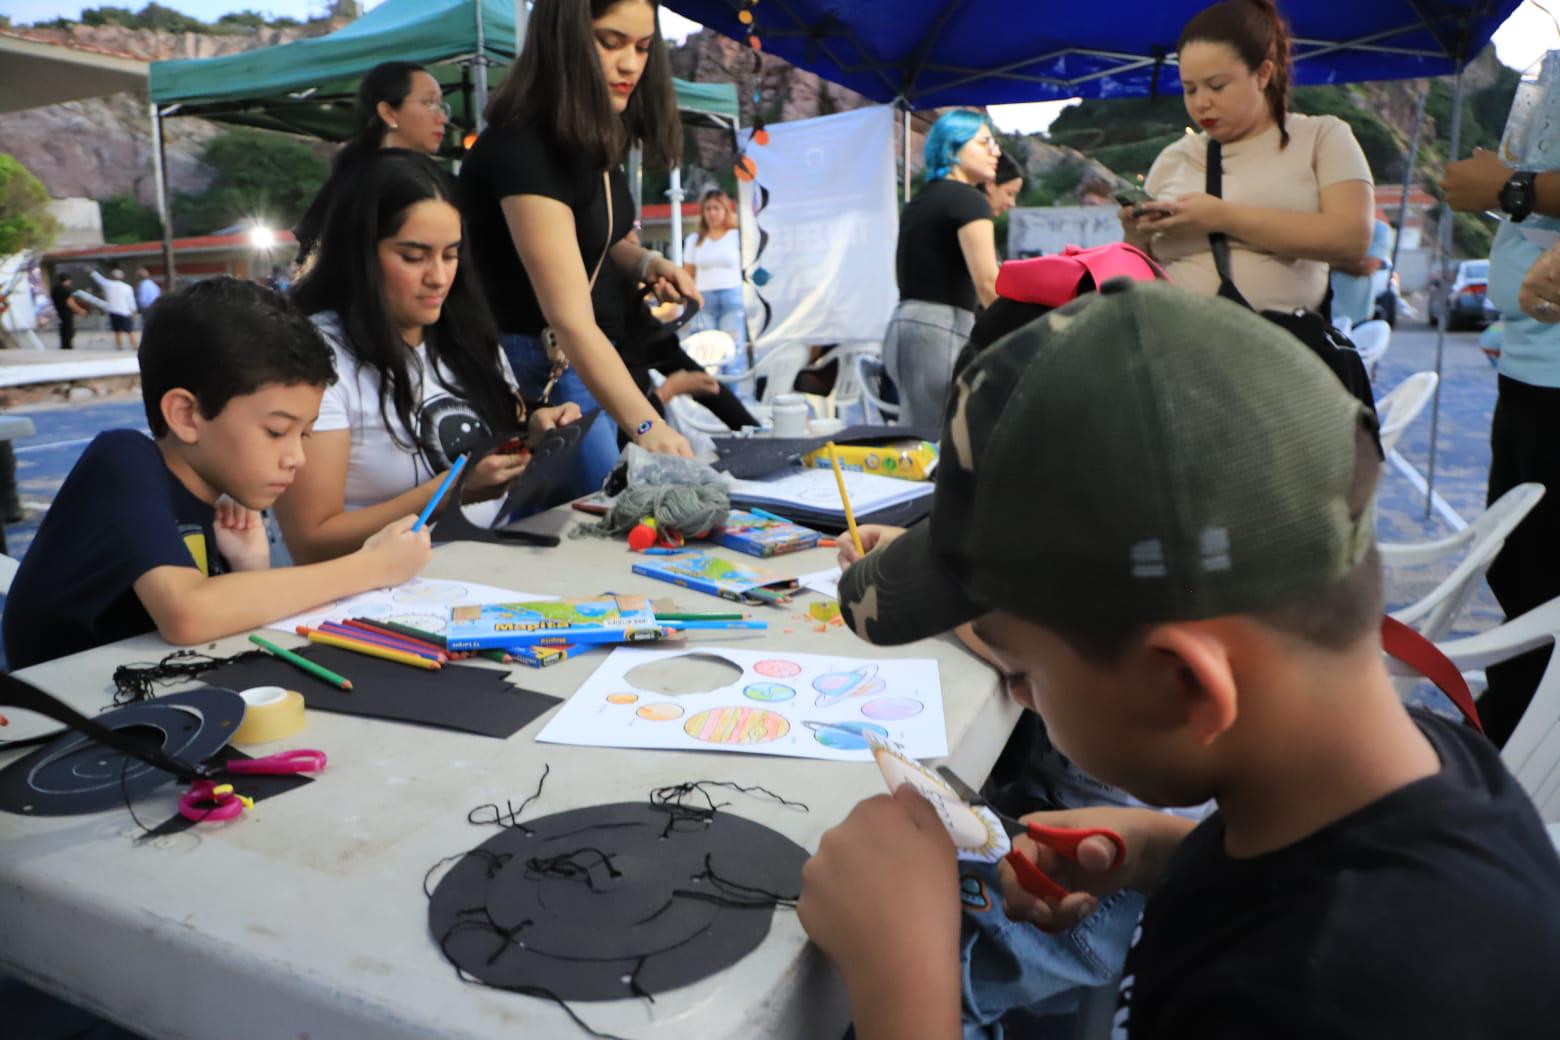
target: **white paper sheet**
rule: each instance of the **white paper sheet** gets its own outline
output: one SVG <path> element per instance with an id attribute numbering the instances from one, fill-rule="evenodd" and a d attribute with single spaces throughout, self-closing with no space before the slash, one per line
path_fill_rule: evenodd
<path id="1" fill-rule="evenodd" d="M 751 651 L 702 646 L 695 650 L 665 651 L 617 648 L 571 697 L 536 738 L 541 742 L 588 746 L 731 752 L 850 761 L 872 761 L 868 732 L 892 740 L 920 759 L 947 755 L 946 730 L 937 664 L 933 659 L 870 660 L 782 651 Z M 666 696 L 635 687 L 628 674 L 639 665 L 688 654 L 720 656 L 743 670 L 736 682 L 705 693 Z"/>
<path id="2" fill-rule="evenodd" d="M 823 595 L 831 599 L 838 599 L 838 582 L 842 574 L 841 568 L 835 567 L 829 569 L 799 576 L 798 581 L 801 586 L 809 590 Z"/>
<path id="3" fill-rule="evenodd" d="M 835 513 L 843 520 L 844 514 L 837 482 L 832 469 L 797 468 L 763 480 L 736 480 L 730 488 L 732 499 L 762 503 L 804 506 L 810 509 Z M 933 494 L 933 483 L 909 481 L 844 469 L 843 476 L 852 509 L 858 516 Z"/>
<path id="4" fill-rule="evenodd" d="M 436 634 L 445 633 L 450 606 L 497 603 L 553 601 L 558 596 L 534 594 L 475 583 L 425 578 L 416 578 L 400 586 L 375 590 L 318 607 L 305 613 L 273 622 L 270 628 L 293 633 L 298 625 L 316 628 L 325 621 L 340 622 L 347 618 L 374 618 L 391 621 Z"/>

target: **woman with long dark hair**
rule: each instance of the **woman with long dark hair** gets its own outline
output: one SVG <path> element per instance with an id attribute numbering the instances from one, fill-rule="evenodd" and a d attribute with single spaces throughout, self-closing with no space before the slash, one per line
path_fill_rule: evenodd
<path id="1" fill-rule="evenodd" d="M 301 265 L 311 254 L 320 235 L 329 203 L 346 178 L 344 172 L 382 148 L 404 148 L 435 156 L 443 145 L 451 110 L 443 100 L 441 84 L 421 65 L 410 61 L 392 61 L 378 64 L 363 77 L 356 100 L 357 132 L 346 141 L 333 160 L 331 172 L 294 232 L 299 244 L 298 260 Z"/>
<path id="2" fill-rule="evenodd" d="M 527 428 L 533 434 L 579 415 L 573 406 L 533 411 L 528 420 L 477 281 L 467 267 L 465 242 L 453 183 L 429 157 L 397 148 L 377 152 L 354 168 L 353 191 L 342 194 L 328 210 L 316 260 L 294 289 L 294 297 L 325 335 L 335 354 L 337 381 L 326 391 L 310 444 L 309 463 L 275 509 L 293 558 L 311 562 L 344 554 L 394 518 L 421 511 L 456 458 L 482 439 Z M 494 453 L 475 465 L 465 479 L 465 490 L 473 499 L 494 498 L 525 468 L 526 455 Z"/>
<path id="3" fill-rule="evenodd" d="M 669 260 L 626 239 L 634 220 L 632 197 L 620 164 L 635 141 L 650 163 L 674 163 L 680 156 L 682 137 L 667 52 L 656 25 L 656 5 L 646 0 L 538 0 L 532 9 L 522 54 L 488 106 L 488 125 L 462 164 L 461 185 L 474 256 L 493 304 L 505 351 L 526 397 L 573 402 L 586 409 L 600 406 L 641 448 L 690 456 L 688 442 L 665 423 L 635 382 L 618 351 L 625 334 L 622 292 L 599 272 L 609 262 L 634 283 L 650 283 L 664 299 L 699 298 L 692 278 Z M 598 422 L 587 438 L 574 489 L 583 492 L 599 486 L 618 454 L 612 425 Z"/>

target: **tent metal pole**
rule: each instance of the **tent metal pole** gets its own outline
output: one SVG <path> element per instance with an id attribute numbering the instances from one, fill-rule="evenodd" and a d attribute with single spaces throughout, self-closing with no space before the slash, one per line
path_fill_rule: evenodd
<path id="1" fill-rule="evenodd" d="M 530 6 L 527 0 L 515 0 L 515 53 L 517 61 L 523 50 L 526 37 Z"/>
<path id="2" fill-rule="evenodd" d="M 670 225 L 671 229 L 670 260 L 680 268 L 683 264 L 683 226 L 682 207 L 684 196 L 682 185 L 680 165 L 674 164 L 670 171 L 670 185 L 667 194 L 670 201 Z"/>
<path id="3" fill-rule="evenodd" d="M 162 227 L 162 247 L 166 290 L 173 290 L 175 277 L 173 238 L 171 223 L 170 200 L 166 172 L 166 151 L 161 114 L 155 101 L 150 101 L 149 105 L 153 134 L 153 160 L 157 210 Z"/>
<path id="4" fill-rule="evenodd" d="M 1437 325 L 1435 370 L 1438 380 L 1432 399 L 1431 429 L 1426 480 L 1425 520 L 1431 516 L 1435 494 L 1435 478 L 1438 435 L 1439 403 L 1442 389 L 1440 380 L 1443 366 L 1445 332 L 1449 319 L 1450 281 L 1443 268 L 1446 257 L 1450 254 L 1453 241 L 1453 215 L 1449 204 L 1442 201 L 1436 260 L 1439 283 L 1436 293 L 1440 303 L 1440 320 Z M 1454 81 L 1448 161 L 1456 161 L 1459 155 L 1463 91 L 1464 62 L 1459 54 Z"/>
<path id="5" fill-rule="evenodd" d="M 630 150 L 627 160 L 627 174 L 629 181 L 635 209 L 635 225 L 638 226 L 642 212 L 643 186 L 643 151 L 642 146 L 636 145 Z"/>
<path id="6" fill-rule="evenodd" d="M 1402 191 L 1398 213 L 1396 230 L 1389 262 L 1390 271 L 1397 272 L 1397 262 L 1407 215 L 1408 201 L 1413 182 L 1422 127 L 1429 87 L 1427 83 L 1418 100 L 1411 135 L 1410 147 L 1403 179 Z"/>
<path id="7" fill-rule="evenodd" d="M 911 198 L 911 111 L 907 103 L 902 108 L 903 118 L 902 122 L 903 152 L 902 176 L 903 186 L 903 202 L 908 203 Z"/>
<path id="8" fill-rule="evenodd" d="M 479 1 L 474 5 L 476 22 L 476 51 L 473 77 L 475 96 L 475 112 L 467 114 L 473 117 L 474 130 L 479 134 L 486 129 L 485 114 L 488 98 L 488 75 L 483 18 L 483 4 Z"/>

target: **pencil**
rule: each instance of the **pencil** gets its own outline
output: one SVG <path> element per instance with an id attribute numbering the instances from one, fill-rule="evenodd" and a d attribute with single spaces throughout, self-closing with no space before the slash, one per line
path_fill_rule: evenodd
<path id="1" fill-rule="evenodd" d="M 248 640 L 270 654 L 344 691 L 352 691 L 351 681 L 326 668 L 295 653 L 270 642 L 256 634 L 251 634 Z"/>
<path id="2" fill-rule="evenodd" d="M 371 624 L 389 631 L 429 643 L 447 651 L 447 640 L 445 636 L 400 623 L 386 620 L 356 619 L 361 622 Z"/>
<path id="3" fill-rule="evenodd" d="M 500 649 L 483 649 L 475 652 L 478 656 L 501 663 L 511 663 L 516 659 L 508 653 Z"/>
<path id="4" fill-rule="evenodd" d="M 841 498 L 844 512 L 851 538 L 858 555 L 864 556 L 865 552 L 850 503 L 848 497 L 842 471 L 837 456 L 833 442 L 829 442 L 826 446 Z"/>
<path id="5" fill-rule="evenodd" d="M 349 619 L 341 623 L 346 627 L 362 630 L 371 635 L 375 635 L 384 640 L 405 645 L 422 653 L 444 659 L 448 658 L 447 646 L 439 645 L 427 640 L 394 631 L 370 620 Z"/>
<path id="6" fill-rule="evenodd" d="M 742 620 L 744 621 L 664 621 L 664 628 L 675 630 L 713 630 L 720 629 L 765 630 L 769 627 L 767 621 Z M 658 617 L 658 623 L 663 620 Z"/>
<path id="7" fill-rule="evenodd" d="M 445 664 L 449 656 L 442 651 L 431 651 L 400 640 L 357 628 L 327 621 L 320 624 L 318 631 L 344 638 L 357 640 Z"/>
<path id="8" fill-rule="evenodd" d="M 671 621 L 739 621 L 748 619 L 749 615 L 745 613 L 732 613 L 674 612 L 669 613 L 655 612 L 656 622 Z"/>
<path id="9" fill-rule="evenodd" d="M 305 626 L 297 626 L 298 634 L 304 636 L 313 642 L 429 670 L 440 670 L 442 666 L 439 662 L 413 654 L 395 650 L 369 642 L 310 629 Z"/>
<path id="10" fill-rule="evenodd" d="M 419 515 L 411 530 L 415 532 L 422 530 L 452 484 L 462 471 L 469 457 L 469 452 L 458 458 L 453 466 L 430 500 Z"/>
<path id="11" fill-rule="evenodd" d="M 755 516 L 772 521 L 789 524 L 791 522 L 783 517 L 771 512 L 755 507 L 748 507 L 746 511 Z"/>

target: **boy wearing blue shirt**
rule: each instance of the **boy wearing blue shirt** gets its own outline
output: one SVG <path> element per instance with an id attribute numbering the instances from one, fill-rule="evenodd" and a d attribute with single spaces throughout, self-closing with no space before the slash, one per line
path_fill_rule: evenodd
<path id="1" fill-rule="evenodd" d="M 953 385 L 931 518 L 853 564 L 838 585 L 842 614 L 862 639 L 897 646 L 971 622 L 1000 662 L 1012 698 L 1041 715 L 1054 746 L 1090 775 L 1161 807 L 1216 800 L 1217 811 L 1200 823 L 1142 808 L 1087 808 L 1025 817 L 1051 826 L 1112 829 L 1126 841 L 1124 858 L 1100 835 L 1081 843 L 1074 863 L 1020 835 L 1014 847 L 1071 892 L 1058 902 L 1032 896 L 1002 863 L 1002 896 L 1007 916 L 1058 932 L 1076 925 L 1123 888 L 1148 895 L 1136 943 L 1126 959 L 1117 1034 L 1137 1038 L 1550 1037 L 1560 1013 L 1553 966 L 1560 961 L 1560 863 L 1532 803 L 1485 738 L 1467 726 L 1404 708 L 1383 665 L 1379 633 L 1383 589 L 1373 535 L 1377 458 L 1369 413 L 1291 336 L 1246 309 L 1168 286 L 1114 281 L 991 344 Z M 960 1035 L 959 889 L 953 847 L 936 811 L 908 787 L 864 802 L 824 838 L 804 869 L 799 920 L 841 972 L 861 1040 Z"/>
<path id="2" fill-rule="evenodd" d="M 14 670 L 154 630 L 173 644 L 190 645 L 245 631 L 330 600 L 409 580 L 424 567 L 431 552 L 427 531 L 411 533 L 415 517 L 398 519 L 368 540 L 360 551 L 326 563 L 271 570 L 266 530 L 259 513 L 286 491 L 300 466 L 325 386 L 334 379 L 331 353 L 309 321 L 283 297 L 254 283 L 219 277 L 164 296 L 146 323 L 139 354 L 143 398 L 152 438 L 130 430 L 107 431 L 95 437 L 67 477 L 21 564 L 5 602 L 3 633 L 8 661 Z"/>

